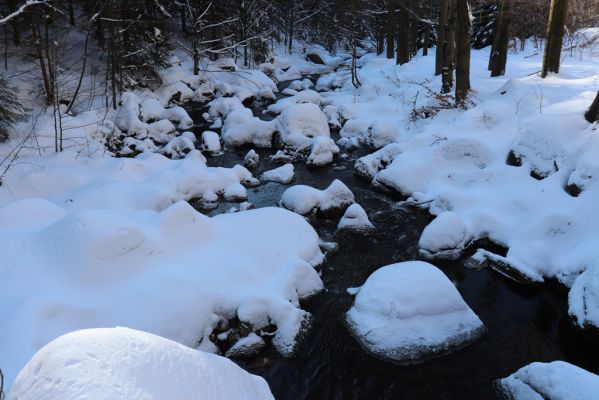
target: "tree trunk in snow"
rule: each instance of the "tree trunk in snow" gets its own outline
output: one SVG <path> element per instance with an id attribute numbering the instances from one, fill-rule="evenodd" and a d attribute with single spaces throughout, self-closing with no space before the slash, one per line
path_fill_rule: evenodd
<path id="1" fill-rule="evenodd" d="M 443 63 L 442 64 L 442 93 L 450 93 L 453 86 L 453 76 L 455 65 L 455 54 L 456 48 L 455 44 L 456 34 L 456 20 L 457 0 L 447 0 L 448 4 L 446 29 L 445 30 L 445 38 L 442 44 Z"/>
<path id="2" fill-rule="evenodd" d="M 496 30 L 492 49 L 491 53 L 489 66 L 491 71 L 491 76 L 494 77 L 504 75 L 506 66 L 509 41 L 510 34 L 514 9 L 514 0 L 502 0 L 500 15 L 496 26 Z"/>
<path id="3" fill-rule="evenodd" d="M 547 38 L 544 55 L 541 77 L 545 78 L 549 72 L 558 73 L 560 65 L 561 50 L 563 41 L 564 27 L 567 15 L 568 5 L 568 0 L 551 0 L 550 12 L 547 30 Z"/>
<path id="4" fill-rule="evenodd" d="M 435 68 L 435 76 L 442 74 L 445 57 L 446 41 L 446 31 L 448 19 L 449 3 L 450 0 L 441 0 L 440 5 L 438 24 L 438 29 L 436 53 Z"/>
<path id="5" fill-rule="evenodd" d="M 407 0 L 402 0 L 399 6 L 399 26 L 397 42 L 397 53 L 396 64 L 402 65 L 410 61 L 410 20 L 407 8 Z"/>
<path id="6" fill-rule="evenodd" d="M 471 24 L 470 20 L 468 0 L 456 0 L 456 20 L 457 24 L 456 41 L 456 105 L 464 105 L 471 87 L 470 84 L 470 53 L 471 31 Z"/>
<path id="7" fill-rule="evenodd" d="M 74 0 L 68 0 L 69 21 L 72 26 L 75 26 L 75 21 L 74 4 Z"/>
<path id="8" fill-rule="evenodd" d="M 599 92 L 598 92 L 592 104 L 585 114 L 585 118 L 588 122 L 593 123 L 599 121 Z"/>
<path id="9" fill-rule="evenodd" d="M 394 38 L 396 33 L 395 20 L 395 16 L 396 0 L 388 0 L 388 4 L 386 26 L 386 45 L 387 43 L 386 52 L 386 58 L 390 59 L 394 59 L 394 53 L 395 49 L 394 44 Z"/>

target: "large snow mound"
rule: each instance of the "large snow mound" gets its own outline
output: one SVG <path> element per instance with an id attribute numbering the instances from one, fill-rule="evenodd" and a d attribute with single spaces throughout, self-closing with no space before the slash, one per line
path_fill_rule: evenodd
<path id="1" fill-rule="evenodd" d="M 71 332 L 54 340 L 39 350 L 17 376 L 8 395 L 8 400 L 77 400 L 81 399 L 132 400 L 190 400 L 194 399 L 227 400 L 267 400 L 274 399 L 265 381 L 260 377 L 249 374 L 226 358 L 189 348 L 173 341 L 148 333 L 125 328 L 100 328 Z"/>
<path id="2" fill-rule="evenodd" d="M 450 280 L 436 266 L 420 261 L 413 261 L 389 265 L 376 270 L 358 291 L 354 304 L 346 315 L 347 326 L 360 345 L 369 353 L 384 360 L 404 365 L 422 362 L 430 358 L 440 356 L 472 343 L 485 332 L 485 327 L 479 318 L 468 306 Z"/>
<path id="3" fill-rule="evenodd" d="M 503 397 L 509 400 L 592 400 L 597 399 L 599 392 L 599 376 L 561 360 L 547 363 L 534 362 L 520 369 L 513 374 L 496 382 L 496 388 Z"/>

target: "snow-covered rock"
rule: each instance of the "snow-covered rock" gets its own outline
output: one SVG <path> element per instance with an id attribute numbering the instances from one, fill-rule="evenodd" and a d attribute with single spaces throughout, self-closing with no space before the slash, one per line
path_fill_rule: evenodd
<path id="1" fill-rule="evenodd" d="M 260 352 L 266 345 L 264 339 L 251 331 L 249 335 L 238 340 L 226 353 L 226 357 L 233 358 L 243 358 L 250 357 L 254 356 Z"/>
<path id="2" fill-rule="evenodd" d="M 217 154 L 221 152 L 221 146 L 220 139 L 219 135 L 215 132 L 211 131 L 204 131 L 202 134 L 202 141 L 203 149 L 207 151 L 212 154 Z"/>
<path id="3" fill-rule="evenodd" d="M 244 158 L 244 164 L 248 169 L 252 170 L 256 168 L 259 162 L 260 157 L 259 156 L 255 151 L 254 149 L 250 149 Z"/>
<path id="4" fill-rule="evenodd" d="M 194 150 L 195 150 L 195 146 L 192 140 L 185 136 L 179 136 L 172 139 L 166 144 L 162 150 L 162 153 L 172 158 L 183 158 L 189 153 Z"/>
<path id="5" fill-rule="evenodd" d="M 153 399 L 158 400 L 185 399 L 262 399 L 267 400 L 274 399 L 265 381 L 260 377 L 249 374 L 226 358 L 190 348 L 170 340 L 148 333 L 125 328 L 99 328 L 71 332 L 54 340 L 39 350 L 17 376 L 8 394 L 9 400 L 54 400 L 113 399 L 132 400 Z"/>
<path id="6" fill-rule="evenodd" d="M 367 179 L 372 180 L 377 173 L 387 167 L 401 151 L 401 144 L 392 143 L 372 153 L 358 159 L 355 164 L 354 170 L 357 175 Z"/>
<path id="7" fill-rule="evenodd" d="M 343 231 L 352 232 L 363 234 L 366 234 L 374 231 L 375 229 L 374 225 L 370 222 L 364 209 L 359 204 L 355 203 L 348 207 L 337 226 L 337 230 L 343 232 Z"/>
<path id="8" fill-rule="evenodd" d="M 404 365 L 422 362 L 428 359 L 446 354 L 471 343 L 480 337 L 486 331 L 483 323 L 464 301 L 451 281 L 438 269 L 430 264 L 418 261 L 413 261 L 389 265 L 376 270 L 358 291 L 354 304 L 346 315 L 347 326 L 360 345 L 369 353 L 384 360 Z"/>
<path id="9" fill-rule="evenodd" d="M 299 92 L 290 97 L 284 98 L 273 104 L 266 109 L 270 112 L 278 114 L 282 113 L 286 109 L 294 105 L 298 104 L 311 103 L 320 106 L 323 102 L 323 98 L 316 92 L 312 90 L 307 89 Z"/>
<path id="10" fill-rule="evenodd" d="M 283 142 L 290 147 L 298 149 L 305 148 L 309 148 L 313 142 L 313 138 L 320 137 L 330 138 L 330 131 L 326 117 L 317 105 L 310 103 L 292 105 L 285 109 L 281 115 L 277 118 L 277 128 Z"/>
<path id="11" fill-rule="evenodd" d="M 320 136 L 313 139 L 309 154 L 306 163 L 308 166 L 319 167 L 325 166 L 333 162 L 335 154 L 338 154 L 340 150 L 333 140 L 330 138 Z"/>
<path id="12" fill-rule="evenodd" d="M 422 255 L 428 258 L 435 259 L 458 259 L 472 239 L 462 219 L 456 214 L 447 210 L 436 217 L 424 230 L 421 236 L 418 244 Z"/>
<path id="13" fill-rule="evenodd" d="M 284 184 L 288 184 L 293 180 L 294 176 L 294 167 L 292 163 L 288 163 L 273 170 L 265 171 L 260 177 L 261 180 L 266 182 L 270 181 Z"/>
<path id="14" fill-rule="evenodd" d="M 253 116 L 252 111 L 246 108 L 239 108 L 229 113 L 225 120 L 221 131 L 223 140 L 228 146 L 241 146 L 247 144 L 252 144 L 259 147 L 270 147 L 272 144 L 272 137 L 276 129 L 275 121 L 265 121 Z"/>
<path id="15" fill-rule="evenodd" d="M 599 335 L 599 269 L 595 266 L 582 273 L 574 282 L 570 290 L 568 299 L 569 309 L 569 314 L 575 325 L 582 329 L 586 329 Z"/>
<path id="16" fill-rule="evenodd" d="M 508 377 L 498 380 L 494 383 L 498 393 L 507 400 L 592 400 L 597 399 L 599 392 L 599 376 L 576 366 L 563 361 L 555 361 L 548 363 L 534 362 L 520 369 Z"/>
<path id="17" fill-rule="evenodd" d="M 354 196 L 349 188 L 339 180 L 335 179 L 326 189 L 321 190 L 305 185 L 296 185 L 289 188 L 283 193 L 280 203 L 283 207 L 301 215 L 306 215 L 315 210 L 325 213 L 336 212 L 341 211 L 353 203 L 354 203 Z"/>

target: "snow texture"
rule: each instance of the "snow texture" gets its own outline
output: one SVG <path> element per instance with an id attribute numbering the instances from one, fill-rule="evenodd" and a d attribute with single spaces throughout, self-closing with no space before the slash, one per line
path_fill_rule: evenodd
<path id="1" fill-rule="evenodd" d="M 148 333 L 125 328 L 98 328 L 71 332 L 54 340 L 39 350 L 17 376 L 8 395 L 8 400 L 80 400 L 84 399 L 129 400 L 211 399 L 266 400 L 274 399 L 265 381 L 260 377 L 249 374 L 226 358 L 192 349 L 170 340 Z"/>

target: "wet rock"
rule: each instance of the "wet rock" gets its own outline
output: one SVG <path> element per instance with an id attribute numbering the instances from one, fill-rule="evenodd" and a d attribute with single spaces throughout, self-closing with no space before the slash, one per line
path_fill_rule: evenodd
<path id="1" fill-rule="evenodd" d="M 388 265 L 374 272 L 357 292 L 355 303 L 346 315 L 346 323 L 351 333 L 365 351 L 383 360 L 402 365 L 421 363 L 431 358 L 438 357 L 470 344 L 479 338 L 486 330 L 482 322 L 466 303 L 450 280 L 437 267 L 424 262 L 414 261 Z"/>
<path id="2" fill-rule="evenodd" d="M 510 279 L 524 285 L 537 285 L 543 283 L 544 279 L 539 273 L 516 261 L 493 253 L 483 249 L 478 249 L 474 255 L 464 264 L 471 269 L 478 270 L 489 267 Z"/>
<path id="3" fill-rule="evenodd" d="M 312 62 L 316 64 L 324 65 L 325 63 L 323 59 L 318 54 L 314 53 L 308 53 L 306 56 L 306 60 Z"/>
<path id="4" fill-rule="evenodd" d="M 556 361 L 547 363 L 534 362 L 520 369 L 508 377 L 494 381 L 495 388 L 500 397 L 506 400 L 590 400 L 597 399 L 599 395 L 599 376 L 576 366 L 563 361 Z"/>
<path id="5" fill-rule="evenodd" d="M 242 358 L 247 358 L 255 356 L 261 352 L 264 348 L 266 344 L 264 340 L 259 336 L 252 332 L 249 335 L 240 339 L 226 352 L 225 356 L 229 358 L 233 358 L 237 359 Z"/>

